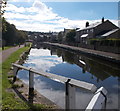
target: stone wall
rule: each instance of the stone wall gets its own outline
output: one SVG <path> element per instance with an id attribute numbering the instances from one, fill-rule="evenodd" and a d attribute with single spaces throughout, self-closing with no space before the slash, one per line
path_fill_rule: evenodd
<path id="1" fill-rule="evenodd" d="M 108 52 L 119 54 L 120 54 L 120 47 L 116 47 L 106 46 L 97 46 L 96 49 L 97 50 Z"/>
<path id="2" fill-rule="evenodd" d="M 82 44 L 81 44 L 76 45 L 79 47 L 91 49 L 96 50 L 108 52 L 119 54 L 120 54 L 120 47 L 106 46 L 95 45 L 97 46 L 92 45 Z"/>

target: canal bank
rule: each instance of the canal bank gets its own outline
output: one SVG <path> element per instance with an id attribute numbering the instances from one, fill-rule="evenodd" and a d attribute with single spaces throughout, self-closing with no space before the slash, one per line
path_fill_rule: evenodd
<path id="1" fill-rule="evenodd" d="M 63 44 L 56 43 L 44 42 L 44 44 L 48 44 L 54 46 L 65 49 L 72 51 L 79 52 L 79 53 L 88 54 L 92 56 L 93 56 L 106 60 L 117 63 L 120 63 L 120 54 L 117 54 L 106 52 L 94 50 L 83 48 L 72 46 L 67 45 Z"/>

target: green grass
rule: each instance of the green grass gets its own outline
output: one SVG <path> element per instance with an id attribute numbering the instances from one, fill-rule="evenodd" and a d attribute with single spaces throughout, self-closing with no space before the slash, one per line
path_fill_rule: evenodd
<path id="1" fill-rule="evenodd" d="M 6 50 L 13 47 L 14 46 L 8 46 L 4 47 L 4 50 Z"/>
<path id="2" fill-rule="evenodd" d="M 8 72 L 10 71 L 11 63 L 13 63 L 17 60 L 19 59 L 20 54 L 29 49 L 29 47 L 25 47 L 21 48 L 15 52 L 11 54 L 9 58 L 4 62 L 2 64 L 2 73 L 0 73 L 0 79 L 2 76 L 2 110 L 6 110 L 9 109 L 7 110 L 11 109 L 9 110 L 14 109 L 37 109 L 35 108 L 39 109 L 44 108 L 46 107 L 43 105 L 39 105 L 35 106 L 37 105 L 31 107 L 26 103 L 19 98 L 17 98 L 16 100 L 15 95 L 13 92 L 9 92 L 9 88 L 13 87 L 11 86 L 13 85 L 9 82 L 8 77 Z M 0 66 L 1 68 L 1 64 Z"/>
<path id="3" fill-rule="evenodd" d="M 6 46 L 5 45 L 4 50 L 6 50 L 13 47 L 14 46 Z M 2 50 L 3 50 L 3 49 L 2 48 Z"/>
<path id="4" fill-rule="evenodd" d="M 14 46 L 6 46 L 5 45 L 4 50 L 6 50 L 13 47 Z M 0 51 L 3 51 L 2 47 L 0 47 Z"/>
<path id="5" fill-rule="evenodd" d="M 2 51 L 2 47 L 0 47 L 0 51 Z"/>

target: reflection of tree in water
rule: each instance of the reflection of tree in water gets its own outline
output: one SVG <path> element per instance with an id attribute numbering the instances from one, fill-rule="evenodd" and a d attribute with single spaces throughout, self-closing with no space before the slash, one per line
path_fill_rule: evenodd
<path id="1" fill-rule="evenodd" d="M 58 49 L 56 50 L 55 49 L 54 47 L 54 51 L 56 51 L 57 51 L 56 53 L 58 57 L 61 57 L 62 55 L 63 61 L 65 61 L 71 64 L 75 64 L 82 68 L 82 72 L 85 73 L 86 71 L 91 73 L 92 74 L 96 77 L 97 77 L 97 82 L 99 82 L 99 80 L 103 80 L 102 81 L 106 79 L 111 76 L 120 76 L 119 74 L 120 70 L 114 68 L 117 68 L 113 66 L 112 68 L 110 64 L 109 66 L 109 63 L 104 62 L 98 59 L 96 61 L 94 58 L 90 58 L 84 55 L 81 55 L 76 53 L 72 53 L 63 49 L 56 48 Z M 79 62 L 79 60 L 81 60 L 85 62 L 86 63 L 85 65 Z M 93 75 L 91 78 L 93 79 Z"/>
<path id="2" fill-rule="evenodd" d="M 86 71 L 83 67 L 82 72 L 83 73 L 87 72 Z"/>
<path id="3" fill-rule="evenodd" d="M 87 67 L 89 67 L 90 71 L 89 69 L 89 72 L 98 78 L 102 80 L 103 80 L 109 77 L 110 75 L 107 74 L 105 70 L 104 72 L 104 69 L 98 64 L 94 62 L 96 61 L 87 60 Z M 87 68 L 85 69 L 87 70 Z"/>
<path id="4" fill-rule="evenodd" d="M 62 55 L 63 61 L 65 61 L 71 64 L 72 64 L 76 63 L 74 62 L 75 54 L 67 51 L 62 51 Z"/>
<path id="5" fill-rule="evenodd" d="M 83 69 L 82 72 L 85 73 L 86 71 L 91 73 L 92 74 L 96 77 L 97 77 L 97 82 L 99 82 L 99 80 L 103 80 L 102 81 L 106 79 L 111 76 L 117 77 L 115 76 L 120 76 L 120 69 L 112 64 L 111 62 L 111 65 L 108 61 L 108 63 L 102 61 L 102 62 L 97 60 L 97 61 L 92 58 L 89 58 L 83 55 L 79 55 L 74 53 L 69 53 L 71 52 L 62 50 L 62 54 L 64 61 L 69 62 L 67 63 L 75 64 L 79 66 Z M 83 64 L 79 62 L 79 58 L 80 59 L 86 63 L 84 66 Z M 93 77 L 94 76 L 90 77 L 93 78 Z"/>
<path id="6" fill-rule="evenodd" d="M 57 55 L 58 57 L 62 57 L 64 63 L 64 61 L 65 61 L 71 64 L 72 64 L 76 63 L 74 62 L 75 54 L 65 50 L 57 48 L 52 46 L 50 49 L 51 49 L 51 55 Z"/>
<path id="7" fill-rule="evenodd" d="M 97 78 L 98 83 L 99 81 L 99 79 L 104 80 L 111 76 L 120 76 L 119 74 L 120 70 L 118 69 L 115 68 L 117 67 L 113 67 L 107 64 L 102 63 L 98 61 L 96 61 L 92 59 L 87 58 L 85 59 L 86 65 L 86 71 L 87 71 L 96 76 Z"/>
<path id="8" fill-rule="evenodd" d="M 57 49 L 52 47 L 50 47 L 50 51 L 51 55 L 57 55 Z"/>
<path id="9" fill-rule="evenodd" d="M 85 73 L 86 71 L 91 73 L 92 75 L 91 79 L 93 79 L 93 74 L 96 78 L 97 76 L 97 82 L 99 82 L 99 80 L 103 80 L 102 81 L 106 79 L 111 76 L 116 76 L 114 77 L 119 76 L 120 78 L 120 68 L 118 67 L 117 66 L 117 65 L 107 61 L 105 61 L 101 59 L 85 56 L 87 55 L 82 55 L 81 53 L 81 55 L 77 53 L 73 53 L 69 51 L 59 48 L 51 46 L 46 46 L 48 50 L 49 48 L 51 51 L 51 55 L 57 55 L 58 57 L 62 57 L 63 61 L 65 61 L 71 64 L 75 64 L 79 66 L 81 69 L 82 67 L 82 72 Z M 82 64 L 79 60 L 83 61 L 84 62 L 86 63 L 84 64 Z"/>
<path id="10" fill-rule="evenodd" d="M 60 57 L 62 56 L 62 50 L 57 49 L 57 56 Z"/>

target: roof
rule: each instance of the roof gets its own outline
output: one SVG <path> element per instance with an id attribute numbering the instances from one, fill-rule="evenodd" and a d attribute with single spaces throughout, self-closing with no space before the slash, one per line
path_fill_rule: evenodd
<path id="1" fill-rule="evenodd" d="M 101 22 L 98 22 L 94 23 L 89 25 L 89 26 L 82 29 L 80 30 L 90 29 L 96 27 L 101 24 L 103 23 Z"/>
<path id="2" fill-rule="evenodd" d="M 82 29 L 78 29 L 75 31 L 80 31 Z"/>
<path id="3" fill-rule="evenodd" d="M 120 29 L 116 29 L 112 30 L 102 35 L 103 36 L 108 36 L 115 32 L 119 30 Z"/>
<path id="4" fill-rule="evenodd" d="M 98 22 L 91 24 L 87 27 L 80 29 L 76 30 L 78 31 L 85 30 L 97 27 L 98 26 L 103 23 L 102 22 L 101 20 L 100 22 Z M 105 20 L 107 21 L 103 21 L 106 22 L 110 20 Z"/>

